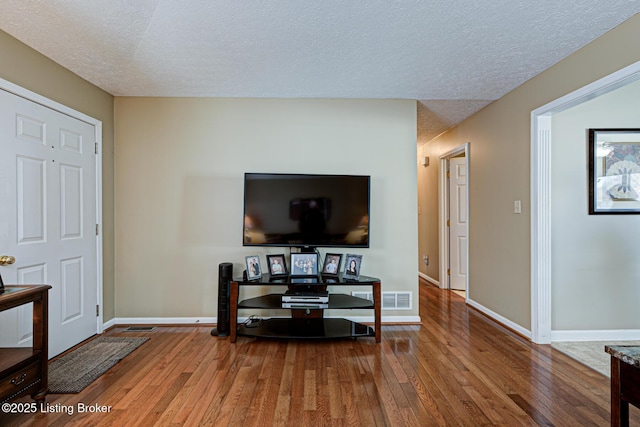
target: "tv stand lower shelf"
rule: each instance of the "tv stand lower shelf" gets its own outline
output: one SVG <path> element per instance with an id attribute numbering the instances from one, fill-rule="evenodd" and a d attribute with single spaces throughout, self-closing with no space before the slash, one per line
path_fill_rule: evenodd
<path id="1" fill-rule="evenodd" d="M 230 282 L 229 297 L 230 319 L 230 342 L 236 342 L 238 335 L 250 337 L 304 339 L 325 339 L 375 337 L 376 342 L 381 342 L 381 285 L 379 279 L 364 277 L 357 281 L 343 282 L 339 281 L 330 283 L 347 286 L 368 286 L 372 288 L 373 301 L 337 293 L 330 293 L 329 302 L 321 308 L 309 307 L 289 308 L 292 317 L 274 317 L 238 325 L 238 309 L 282 310 L 287 308 L 282 306 L 282 293 L 270 294 L 239 301 L 239 287 L 244 286 L 292 286 L 291 283 L 280 281 L 276 283 L 263 279 L 259 281 L 250 281 L 234 280 Z M 369 309 L 374 311 L 374 327 L 341 318 L 330 318 L 324 316 L 324 308 L 329 309 Z M 318 281 L 317 286 L 327 286 L 324 282 Z"/>
<path id="2" fill-rule="evenodd" d="M 259 322 L 260 326 L 252 327 L 241 325 L 237 330 L 237 335 L 253 337 L 272 338 L 311 339 L 318 339 L 370 337 L 375 337 L 375 332 L 372 327 L 340 318 L 270 318 Z"/>

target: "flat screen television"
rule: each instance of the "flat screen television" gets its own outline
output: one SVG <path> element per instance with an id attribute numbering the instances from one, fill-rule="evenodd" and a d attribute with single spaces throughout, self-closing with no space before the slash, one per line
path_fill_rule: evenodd
<path id="1" fill-rule="evenodd" d="M 370 177 L 361 175 L 280 174 L 266 173 L 246 173 L 244 177 L 244 211 L 243 246 L 276 246 L 309 248 L 324 247 L 369 248 L 370 189 Z"/>

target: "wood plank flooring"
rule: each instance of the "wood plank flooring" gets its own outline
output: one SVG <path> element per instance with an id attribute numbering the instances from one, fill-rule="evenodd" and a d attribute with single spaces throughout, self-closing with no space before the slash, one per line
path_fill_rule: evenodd
<path id="1" fill-rule="evenodd" d="M 466 306 L 462 297 L 423 283 L 420 287 L 420 313 L 423 325 L 382 327 L 382 343 L 378 344 L 371 338 L 328 341 L 292 341 L 258 340 L 242 337 L 234 345 L 226 338 L 210 337 L 210 326 L 158 327 L 150 332 L 124 332 L 124 326 L 107 331 L 107 336 L 147 336 L 151 339 L 80 393 L 47 396 L 48 413 L 26 414 L 0 414 L 0 426 L 367 426 L 609 426 L 609 379 L 548 346 L 538 346 L 498 325 Z M 110 409 L 105 413 L 77 413 L 82 406 L 99 405 Z M 631 425 L 640 425 L 640 410 L 631 407 Z"/>

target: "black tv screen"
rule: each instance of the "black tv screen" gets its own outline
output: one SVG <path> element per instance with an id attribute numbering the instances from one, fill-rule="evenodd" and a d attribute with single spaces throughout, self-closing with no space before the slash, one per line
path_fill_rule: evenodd
<path id="1" fill-rule="evenodd" d="M 243 246 L 327 247 L 369 247 L 370 176 L 340 175 L 246 173 L 244 179 L 244 219 Z"/>

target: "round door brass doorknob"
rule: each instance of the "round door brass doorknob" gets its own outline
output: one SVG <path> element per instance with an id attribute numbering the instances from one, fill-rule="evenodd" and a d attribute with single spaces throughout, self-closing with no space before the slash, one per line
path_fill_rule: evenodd
<path id="1" fill-rule="evenodd" d="M 4 266 L 5 265 L 10 265 L 15 263 L 15 258 L 12 256 L 2 255 L 4 256 L 0 256 L 0 265 Z"/>

